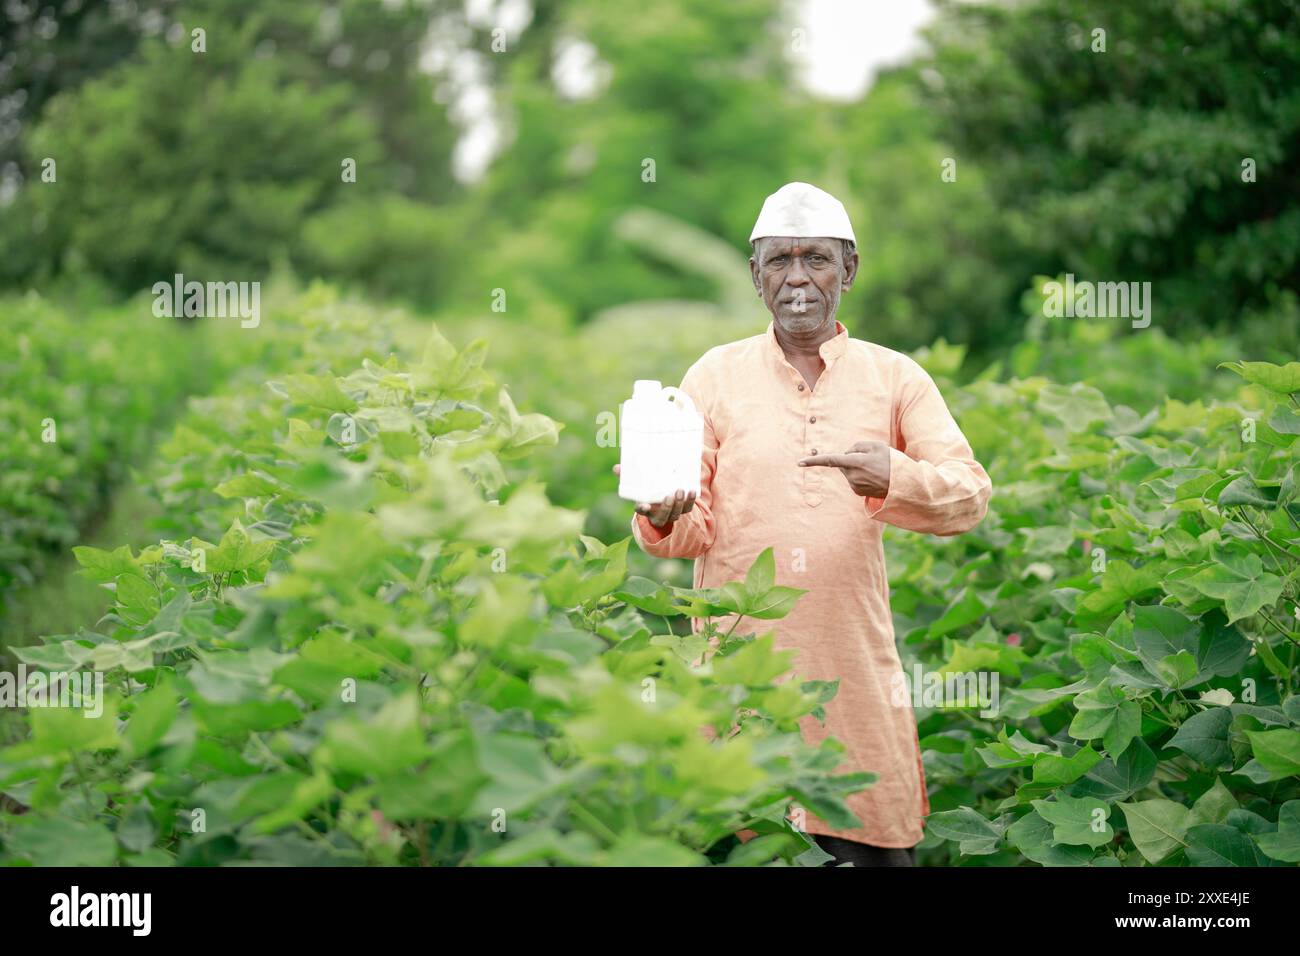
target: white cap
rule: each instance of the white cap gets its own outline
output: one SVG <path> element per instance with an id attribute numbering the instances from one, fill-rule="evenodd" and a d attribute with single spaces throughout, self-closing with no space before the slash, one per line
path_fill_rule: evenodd
<path id="1" fill-rule="evenodd" d="M 750 237 L 750 241 L 766 236 L 824 237 L 856 240 L 844 205 L 829 193 L 804 182 L 790 182 L 766 198 Z"/>

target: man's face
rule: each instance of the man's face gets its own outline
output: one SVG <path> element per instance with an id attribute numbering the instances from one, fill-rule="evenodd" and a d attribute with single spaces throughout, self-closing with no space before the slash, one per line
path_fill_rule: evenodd
<path id="1" fill-rule="evenodd" d="M 842 291 L 850 287 L 857 271 L 858 257 L 856 251 L 845 261 L 842 240 L 825 237 L 765 237 L 757 241 L 755 254 L 750 260 L 753 280 L 775 322 L 785 331 L 797 334 L 806 334 L 834 321 Z"/>

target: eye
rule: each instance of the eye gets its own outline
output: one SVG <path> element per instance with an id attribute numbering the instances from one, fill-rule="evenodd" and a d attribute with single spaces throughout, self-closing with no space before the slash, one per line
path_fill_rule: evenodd
<path id="1" fill-rule="evenodd" d="M 827 261 L 825 256 L 818 254 L 813 254 L 809 257 L 812 261 L 820 263 Z"/>

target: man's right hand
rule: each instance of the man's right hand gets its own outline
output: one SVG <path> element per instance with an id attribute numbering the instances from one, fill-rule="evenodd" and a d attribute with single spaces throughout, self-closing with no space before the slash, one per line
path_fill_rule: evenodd
<path id="1" fill-rule="evenodd" d="M 646 515 L 653 526 L 659 529 L 671 524 L 683 515 L 691 511 L 696 499 L 696 493 L 678 489 L 674 495 L 666 496 L 662 502 L 637 504 L 635 510 L 638 514 Z M 612 468 L 616 475 L 620 473 L 620 465 L 616 464 Z"/>

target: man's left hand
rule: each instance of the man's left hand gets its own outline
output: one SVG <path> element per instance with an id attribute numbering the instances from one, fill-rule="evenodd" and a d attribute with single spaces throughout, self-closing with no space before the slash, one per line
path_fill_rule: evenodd
<path id="1" fill-rule="evenodd" d="M 890 449 L 886 443 L 879 441 L 865 441 L 855 443 L 844 454 L 828 454 L 808 456 L 799 460 L 799 466 L 831 466 L 839 468 L 855 493 L 861 496 L 882 499 L 887 495 L 890 481 Z"/>

